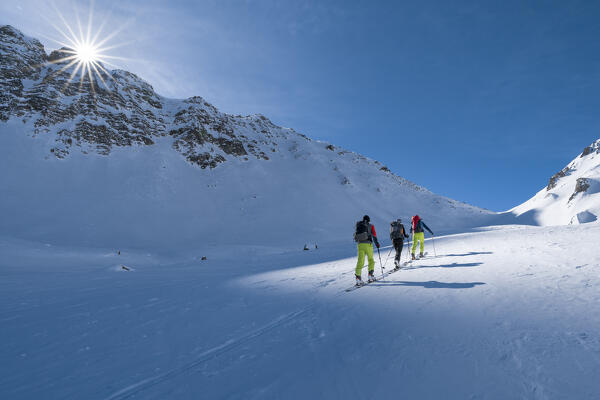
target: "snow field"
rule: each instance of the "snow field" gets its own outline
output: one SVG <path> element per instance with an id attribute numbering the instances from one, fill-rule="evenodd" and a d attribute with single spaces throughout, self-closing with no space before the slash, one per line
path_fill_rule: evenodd
<path id="1" fill-rule="evenodd" d="M 174 256 L 121 251 L 121 256 L 107 249 L 71 249 L 0 238 L 0 318 L 2 322 L 0 392 L 2 398 L 176 399 L 209 398 L 244 399 L 285 398 L 345 398 L 558 399 L 594 399 L 599 391 L 597 372 L 600 365 L 600 254 L 595 247 L 600 237 L 599 224 L 563 227 L 494 227 L 435 239 L 436 257 L 430 240 L 425 241 L 429 256 L 378 282 L 349 293 L 343 291 L 353 283 L 354 247 L 276 254 L 263 259 L 248 250 L 201 262 L 193 253 Z M 136 269 L 128 272 L 114 268 L 123 263 Z M 384 262 L 389 248 L 381 249 Z"/>

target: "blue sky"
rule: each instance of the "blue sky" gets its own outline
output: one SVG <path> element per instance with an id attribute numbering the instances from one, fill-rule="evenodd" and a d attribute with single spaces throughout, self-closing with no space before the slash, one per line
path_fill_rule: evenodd
<path id="1" fill-rule="evenodd" d="M 333 143 L 381 161 L 393 171 L 440 194 L 497 211 L 508 209 L 528 199 L 585 147 L 600 136 L 600 3 L 589 1 L 308 1 L 159 1 L 155 0 L 109 1 L 97 0 L 94 4 L 94 27 L 107 20 L 105 31 L 121 29 L 109 43 L 122 45 L 109 53 L 126 58 L 113 63 L 145 78 L 164 96 L 183 98 L 198 94 L 224 111 L 236 114 L 262 113 L 280 125 L 291 127 L 311 137 Z M 0 24 L 8 23 L 41 40 L 48 49 L 59 47 L 49 39 L 60 37 L 50 23 L 60 24 L 55 10 L 44 0 L 0 3 Z M 55 1 L 56 8 L 74 24 L 76 12 L 85 23 L 91 2 Z"/>

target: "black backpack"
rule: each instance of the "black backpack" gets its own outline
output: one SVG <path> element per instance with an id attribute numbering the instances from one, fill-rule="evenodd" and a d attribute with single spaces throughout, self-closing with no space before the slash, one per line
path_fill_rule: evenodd
<path id="1" fill-rule="evenodd" d="M 354 238 L 356 242 L 366 241 L 370 239 L 369 225 L 370 224 L 363 220 L 356 222 L 356 227 L 355 231 Z"/>
<path id="2" fill-rule="evenodd" d="M 391 240 L 400 239 L 398 238 L 403 238 L 404 234 L 404 232 L 403 225 L 397 221 L 393 221 L 390 225 L 390 236 Z"/>

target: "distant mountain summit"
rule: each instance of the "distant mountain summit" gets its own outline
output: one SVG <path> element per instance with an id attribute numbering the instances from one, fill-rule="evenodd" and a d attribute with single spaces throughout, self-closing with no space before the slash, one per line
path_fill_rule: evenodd
<path id="1" fill-rule="evenodd" d="M 579 224 L 596 221 L 600 215 L 600 138 L 584 149 L 582 153 L 561 170 L 550 178 L 547 186 L 526 202 L 516 207 L 511 211 L 519 216 L 528 214 L 540 224 L 545 225 Z"/>
<path id="2" fill-rule="evenodd" d="M 0 31 L 0 186 L 4 189 L 0 201 L 0 234 L 61 243 L 110 246 L 202 247 L 218 245 L 280 245 L 301 246 L 307 243 L 351 242 L 355 220 L 368 213 L 384 238 L 391 219 L 419 213 L 436 232 L 484 224 L 491 212 L 434 194 L 422 187 L 395 175 L 379 162 L 328 143 L 313 140 L 291 129 L 277 126 L 263 115 L 238 116 L 222 113 L 199 96 L 181 100 L 164 98 L 156 93 L 151 85 L 128 71 L 99 71 L 101 77 L 76 74 L 74 67 L 60 61 L 65 50 L 57 50 L 48 55 L 39 41 L 24 35 L 13 27 L 1 26 Z"/>

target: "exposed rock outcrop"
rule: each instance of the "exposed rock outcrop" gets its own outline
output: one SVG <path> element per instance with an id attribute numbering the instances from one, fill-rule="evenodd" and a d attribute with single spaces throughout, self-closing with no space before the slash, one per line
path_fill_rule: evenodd
<path id="1" fill-rule="evenodd" d="M 151 146 L 161 137 L 172 138 L 172 147 L 190 162 L 204 168 L 214 168 L 226 160 L 236 158 L 245 162 L 251 157 L 269 161 L 268 153 L 278 152 L 276 138 L 305 141 L 310 139 L 290 129 L 278 127 L 263 115 L 241 117 L 222 113 L 198 95 L 182 101 L 167 99 L 157 94 L 152 86 L 134 74 L 121 70 L 107 71 L 102 67 L 90 75 L 82 73 L 65 58 L 71 55 L 66 48 L 55 50 L 48 56 L 40 42 L 27 37 L 11 26 L 2 26 L 0 32 L 0 120 L 5 121 L 13 117 L 33 125 L 33 134 L 56 133 L 55 141 L 48 149 L 50 153 L 59 158 L 67 157 L 78 148 L 107 156 L 115 146 Z"/>

